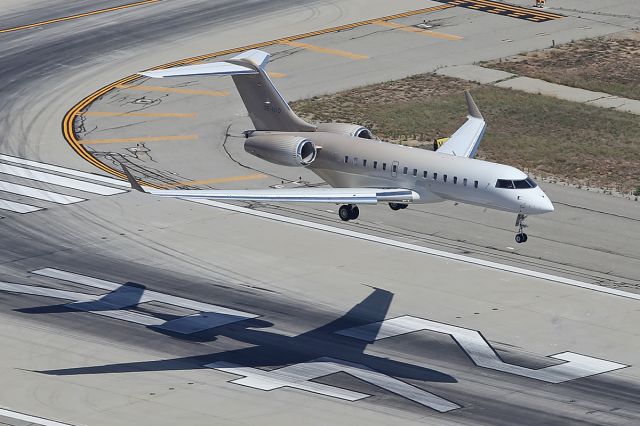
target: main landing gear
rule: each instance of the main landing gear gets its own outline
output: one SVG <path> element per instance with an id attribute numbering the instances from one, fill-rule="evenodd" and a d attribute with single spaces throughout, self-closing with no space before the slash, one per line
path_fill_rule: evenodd
<path id="1" fill-rule="evenodd" d="M 393 210 L 396 211 L 402 209 L 404 209 L 408 207 L 408 204 L 400 203 L 389 203 L 389 207 Z"/>
<path id="2" fill-rule="evenodd" d="M 342 205 L 339 209 L 339 214 L 340 218 L 344 221 L 354 220 L 358 218 L 359 216 L 359 209 L 356 205 L 348 204 L 346 205 Z"/>
<path id="3" fill-rule="evenodd" d="M 517 217 L 515 226 L 519 227 L 518 228 L 518 232 L 515 237 L 515 240 L 518 244 L 526 242 L 528 238 L 526 233 L 523 232 L 523 229 L 528 226 L 524 223 L 527 216 L 521 213 L 519 213 Z"/>

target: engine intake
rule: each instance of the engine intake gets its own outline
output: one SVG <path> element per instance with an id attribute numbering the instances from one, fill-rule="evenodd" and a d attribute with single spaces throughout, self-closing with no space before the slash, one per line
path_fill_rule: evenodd
<path id="1" fill-rule="evenodd" d="M 322 132 L 344 134 L 354 137 L 362 138 L 367 139 L 374 139 L 372 132 L 368 128 L 361 126 L 352 124 L 344 123 L 321 123 L 317 125 L 317 131 Z"/>
<path id="2" fill-rule="evenodd" d="M 246 139 L 244 146 L 245 151 L 257 157 L 275 164 L 287 166 L 307 166 L 313 162 L 317 155 L 317 149 L 311 140 L 302 137 L 285 135 L 271 134 L 266 135 L 261 135 L 251 136 Z"/>

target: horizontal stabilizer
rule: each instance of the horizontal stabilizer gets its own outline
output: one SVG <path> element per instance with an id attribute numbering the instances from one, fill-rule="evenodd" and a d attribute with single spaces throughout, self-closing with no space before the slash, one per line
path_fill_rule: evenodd
<path id="1" fill-rule="evenodd" d="M 148 77 L 157 78 L 183 76 L 216 75 L 222 76 L 227 75 L 258 74 L 256 73 L 258 72 L 251 68 L 235 64 L 224 62 L 215 62 L 195 65 L 170 68 L 151 71 L 142 72 L 138 74 Z"/>
<path id="2" fill-rule="evenodd" d="M 486 129 L 486 123 L 480 111 L 469 92 L 465 90 L 465 95 L 468 108 L 468 115 L 467 120 L 449 139 L 449 140 L 440 147 L 437 152 L 451 155 L 467 157 L 473 157 L 476 153 L 483 136 Z"/>

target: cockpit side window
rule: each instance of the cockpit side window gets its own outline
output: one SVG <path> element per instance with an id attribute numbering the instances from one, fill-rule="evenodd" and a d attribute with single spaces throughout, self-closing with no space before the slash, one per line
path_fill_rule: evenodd
<path id="1" fill-rule="evenodd" d="M 498 188 L 513 189 L 514 187 L 513 181 L 510 180 L 498 179 L 495 186 Z"/>
<path id="2" fill-rule="evenodd" d="M 525 189 L 534 188 L 538 185 L 530 178 L 522 180 L 514 180 L 498 179 L 496 183 L 496 188 L 515 189 Z"/>

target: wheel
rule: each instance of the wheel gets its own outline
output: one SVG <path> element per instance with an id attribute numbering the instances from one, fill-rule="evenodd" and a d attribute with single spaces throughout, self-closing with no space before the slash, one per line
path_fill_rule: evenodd
<path id="1" fill-rule="evenodd" d="M 526 233 L 524 233 L 522 234 L 523 238 L 523 242 L 522 240 L 523 243 L 527 241 L 528 237 Z"/>
<path id="2" fill-rule="evenodd" d="M 396 211 L 402 208 L 402 205 L 397 203 L 389 203 L 389 206 L 392 210 Z"/>
<path id="3" fill-rule="evenodd" d="M 355 205 L 351 207 L 350 211 L 350 215 L 349 219 L 352 220 L 354 220 L 358 218 L 359 216 L 359 208 Z"/>
<path id="4" fill-rule="evenodd" d="M 400 209 L 406 209 L 408 206 L 408 204 L 398 204 L 400 205 Z"/>
<path id="5" fill-rule="evenodd" d="M 520 233 L 516 235 L 515 238 L 516 243 L 520 244 L 521 243 L 525 242 L 526 240 L 525 234 L 521 233 Z"/>
<path id="6" fill-rule="evenodd" d="M 344 221 L 349 221 L 351 218 L 351 210 L 352 210 L 350 205 L 342 205 L 339 209 L 339 217 Z"/>

